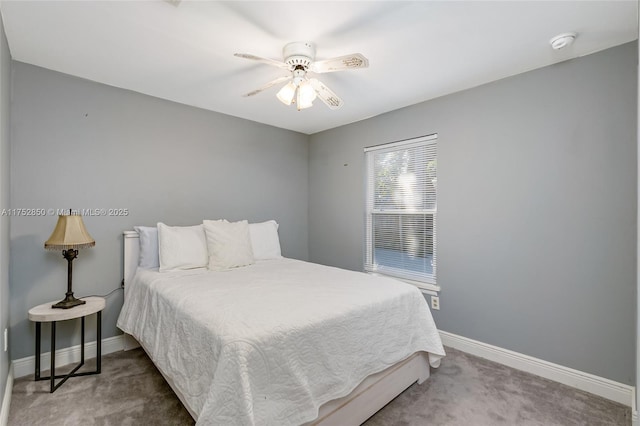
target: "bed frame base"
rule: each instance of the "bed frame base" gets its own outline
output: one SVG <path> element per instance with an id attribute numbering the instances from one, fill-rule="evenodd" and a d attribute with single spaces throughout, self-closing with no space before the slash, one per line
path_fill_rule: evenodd
<path id="1" fill-rule="evenodd" d="M 384 370 L 368 377 L 347 396 L 330 401 L 320 407 L 318 417 L 302 426 L 343 426 L 360 425 L 415 382 L 421 384 L 429 378 L 430 372 L 427 353 L 421 352 L 412 355 L 407 359 Z M 132 280 L 138 265 L 139 249 L 139 237 L 136 231 L 124 231 L 124 292 L 126 298 L 127 292 L 127 284 Z M 124 334 L 124 350 L 130 350 L 141 346 L 134 337 L 128 334 Z M 185 403 L 184 398 L 176 390 L 172 381 L 161 373 L 195 420 L 194 414 Z"/>
<path id="2" fill-rule="evenodd" d="M 429 378 L 430 373 L 427 353 L 416 353 L 407 359 L 381 372 L 368 377 L 347 396 L 329 402 L 320 407 L 318 418 L 304 426 L 335 426 L 360 425 L 415 382 L 422 383 Z"/>

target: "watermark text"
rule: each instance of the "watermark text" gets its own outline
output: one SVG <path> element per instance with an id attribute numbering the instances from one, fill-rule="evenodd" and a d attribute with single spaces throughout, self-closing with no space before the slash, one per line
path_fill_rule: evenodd
<path id="1" fill-rule="evenodd" d="M 74 214 L 84 216 L 129 216 L 129 208 L 94 208 L 72 209 L 36 208 L 11 208 L 9 209 L 0 209 L 0 216 L 25 217 L 53 216 Z"/>

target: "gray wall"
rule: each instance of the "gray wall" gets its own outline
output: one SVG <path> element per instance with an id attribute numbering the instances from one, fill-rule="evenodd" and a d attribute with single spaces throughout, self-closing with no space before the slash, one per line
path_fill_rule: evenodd
<path id="1" fill-rule="evenodd" d="M 0 209 L 10 207 L 10 124 L 11 58 L 2 22 L 0 18 Z M 9 262 L 10 258 L 9 249 L 9 226 L 10 218 L 6 216 L 0 216 L 0 401 L 2 401 L 6 385 L 10 360 L 8 353 L 4 352 L 2 332 L 9 326 Z"/>
<path id="2" fill-rule="evenodd" d="M 127 217 L 84 217 L 85 224 L 96 241 L 95 248 L 82 250 L 74 264 L 74 291 L 77 296 L 106 293 L 118 287 L 122 278 L 122 232 L 138 224 L 153 225 L 160 220 L 171 225 L 198 224 L 204 219 L 226 218 L 230 220 L 248 219 L 254 221 L 273 219 L 279 221 L 283 255 L 304 260 L 308 258 L 308 136 L 301 134 L 166 101 L 76 78 L 14 61 L 11 154 L 12 208 L 128 208 L 130 213 Z M 66 262 L 58 252 L 44 251 L 43 244 L 54 228 L 57 217 L 13 217 L 11 223 L 11 359 L 17 359 L 34 354 L 34 327 L 26 317 L 31 306 L 62 298 L 66 290 Z M 103 335 L 106 339 L 119 333 L 115 325 L 122 302 L 122 291 L 110 296 L 103 317 Z M 71 328 L 80 326 L 64 323 L 67 327 L 60 330 L 58 348 L 80 343 L 77 334 Z M 86 324 L 93 333 L 94 322 Z"/>
<path id="3" fill-rule="evenodd" d="M 438 132 L 438 282 L 441 286 L 441 311 L 433 311 L 437 326 L 443 330 L 628 384 L 635 384 L 636 206 L 637 46 L 632 43 L 541 69 L 310 136 L 309 253 L 311 261 L 361 271 L 363 262 L 364 194 L 363 147 Z"/>

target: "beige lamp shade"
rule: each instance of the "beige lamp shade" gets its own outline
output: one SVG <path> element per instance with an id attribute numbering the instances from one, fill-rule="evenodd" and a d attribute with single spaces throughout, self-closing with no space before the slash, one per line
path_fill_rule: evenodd
<path id="1" fill-rule="evenodd" d="M 71 249 L 86 248 L 95 246 L 95 240 L 91 237 L 86 229 L 81 215 L 59 215 L 58 221 L 53 232 L 44 245 L 45 249 L 54 250 L 66 250 Z"/>

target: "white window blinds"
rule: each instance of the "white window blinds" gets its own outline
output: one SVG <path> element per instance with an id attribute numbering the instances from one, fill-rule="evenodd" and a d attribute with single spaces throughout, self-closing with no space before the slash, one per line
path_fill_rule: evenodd
<path id="1" fill-rule="evenodd" d="M 365 270 L 436 285 L 436 223 L 437 201 L 437 135 L 430 135 L 405 141 L 365 148 L 367 181 L 366 207 L 365 258 Z"/>

